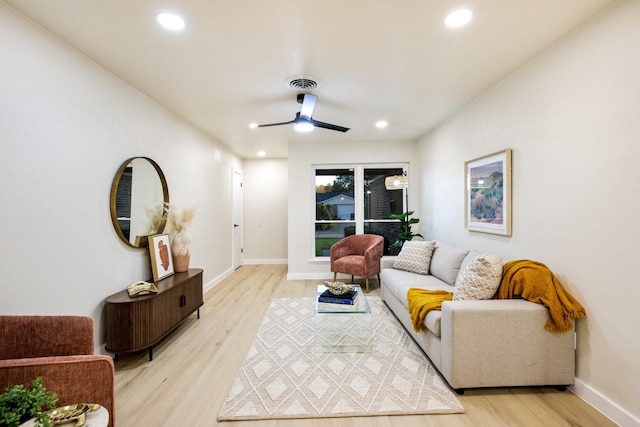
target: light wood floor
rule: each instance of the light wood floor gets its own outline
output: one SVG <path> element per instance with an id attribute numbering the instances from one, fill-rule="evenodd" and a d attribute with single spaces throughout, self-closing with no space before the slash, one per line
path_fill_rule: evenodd
<path id="1" fill-rule="evenodd" d="M 139 426 L 207 426 L 234 427 L 390 427 L 442 426 L 616 426 L 612 422 L 569 391 L 560 392 L 552 388 L 517 388 L 468 390 L 459 399 L 465 408 L 466 414 L 442 415 L 276 420 L 227 422 L 217 423 L 216 417 L 272 298 L 283 297 L 314 296 L 318 281 L 286 281 L 287 267 L 283 265 L 247 265 L 240 268 L 228 278 L 206 294 L 199 321 L 193 314 L 168 337 L 154 348 L 154 361 L 148 362 L 146 352 L 122 356 L 116 364 L 116 422 L 118 427 Z M 378 295 L 378 285 L 374 279 L 371 294 Z"/>

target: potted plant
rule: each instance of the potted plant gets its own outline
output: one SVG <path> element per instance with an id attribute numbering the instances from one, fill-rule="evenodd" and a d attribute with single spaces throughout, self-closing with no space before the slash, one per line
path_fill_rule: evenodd
<path id="1" fill-rule="evenodd" d="M 414 237 L 423 237 L 421 234 L 413 233 L 411 229 L 412 225 L 419 223 L 419 218 L 409 218 L 415 211 L 409 211 L 399 214 L 390 214 L 388 218 L 398 220 L 401 222 L 390 231 L 393 233 L 398 233 L 396 241 L 389 247 L 389 251 L 397 250 L 399 251 L 402 247 L 405 241 L 410 240 Z"/>
<path id="2" fill-rule="evenodd" d="M 51 427 L 52 423 L 45 411 L 54 407 L 58 399 L 56 393 L 48 392 L 44 387 L 42 381 L 42 377 L 37 377 L 28 388 L 23 385 L 8 386 L 4 393 L 0 395 L 0 426 L 16 427 L 34 417 L 37 426 Z"/>

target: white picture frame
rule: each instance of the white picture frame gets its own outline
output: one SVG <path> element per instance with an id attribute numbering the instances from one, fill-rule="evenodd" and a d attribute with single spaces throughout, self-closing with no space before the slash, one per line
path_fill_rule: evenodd
<path id="1" fill-rule="evenodd" d="M 465 228 L 470 231 L 495 234 L 507 236 L 511 236 L 512 232 L 511 173 L 511 148 L 465 162 Z"/>

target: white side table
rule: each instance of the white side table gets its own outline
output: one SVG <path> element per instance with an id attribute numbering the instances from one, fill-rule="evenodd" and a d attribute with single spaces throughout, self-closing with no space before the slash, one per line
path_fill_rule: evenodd
<path id="1" fill-rule="evenodd" d="M 83 427 L 107 427 L 109 423 L 109 414 L 106 408 L 101 406 L 98 410 L 86 413 L 86 421 Z M 35 423 L 35 419 L 31 419 L 20 425 L 20 427 L 34 427 Z M 57 424 L 57 426 L 75 426 L 77 421 L 71 421 L 63 424 Z"/>

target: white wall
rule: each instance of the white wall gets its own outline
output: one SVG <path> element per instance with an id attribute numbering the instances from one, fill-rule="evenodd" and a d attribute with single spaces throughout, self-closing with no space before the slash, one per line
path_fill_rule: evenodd
<path id="1" fill-rule="evenodd" d="M 640 286 L 636 269 L 639 257 L 640 179 L 640 59 L 637 47 L 640 36 L 640 1 L 622 1 L 534 60 L 420 140 L 423 188 L 421 208 L 427 228 L 425 237 L 444 241 L 457 246 L 500 251 L 506 259 L 523 258 L 538 260 L 548 265 L 566 287 L 586 307 L 587 317 L 577 322 L 578 335 L 576 392 L 624 425 L 640 425 L 640 337 L 636 329 L 640 322 Z M 464 162 L 509 147 L 513 149 L 513 237 L 500 237 L 464 231 L 464 197 L 463 176 Z"/>
<path id="2" fill-rule="evenodd" d="M 129 248 L 119 240 L 112 226 L 109 211 L 110 188 L 116 169 L 130 156 L 149 156 L 161 166 L 167 179 L 171 201 L 182 205 L 195 204 L 198 208 L 192 230 L 191 266 L 204 268 L 204 282 L 210 285 L 231 271 L 231 196 L 232 168 L 241 162 L 225 148 L 87 58 L 33 24 L 0 1 L 0 145 L 0 198 L 3 207 L 0 211 L 0 314 L 76 314 L 93 316 L 96 324 L 96 346 L 101 348 L 104 342 L 101 318 L 104 298 L 125 288 L 131 282 L 151 278 L 148 251 Z"/>
<path id="3" fill-rule="evenodd" d="M 416 160 L 417 154 L 415 141 L 386 141 L 388 142 L 346 143 L 295 143 L 289 145 L 289 174 L 288 275 L 288 279 L 328 279 L 334 277 L 330 272 L 329 261 L 313 261 L 314 228 L 313 221 L 315 214 L 315 178 L 313 166 L 324 164 L 353 164 L 400 163 L 405 162 L 409 164 L 410 195 L 409 200 L 410 209 L 415 210 L 415 217 L 420 219 L 420 210 L 416 202 L 420 187 L 417 181 L 420 169 Z M 416 227 L 415 232 L 419 233 L 420 227 Z"/>
<path id="4" fill-rule="evenodd" d="M 287 159 L 266 159 L 264 160 L 244 160 L 243 164 L 244 170 L 244 260 L 245 264 L 287 264 L 288 185 L 288 168 Z"/>

